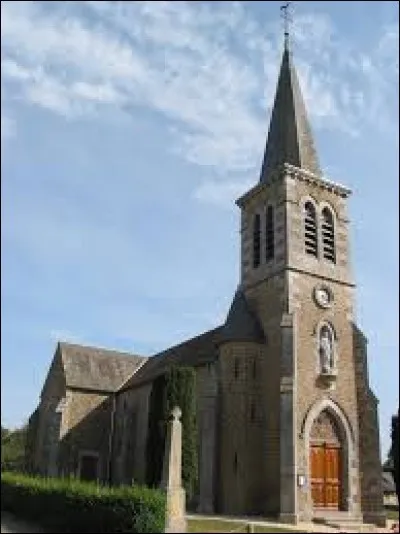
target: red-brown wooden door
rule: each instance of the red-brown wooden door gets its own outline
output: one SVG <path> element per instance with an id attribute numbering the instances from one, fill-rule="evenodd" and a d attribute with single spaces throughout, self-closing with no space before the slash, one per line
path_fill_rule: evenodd
<path id="1" fill-rule="evenodd" d="M 340 450 L 337 446 L 324 443 L 325 444 L 312 445 L 310 453 L 311 479 L 311 487 L 313 504 L 315 508 L 326 508 L 335 510 L 339 510 L 340 496 Z"/>

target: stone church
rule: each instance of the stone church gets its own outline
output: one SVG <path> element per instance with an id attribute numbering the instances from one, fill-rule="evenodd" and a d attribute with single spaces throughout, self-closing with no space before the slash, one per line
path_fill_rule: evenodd
<path id="1" fill-rule="evenodd" d="M 199 478 L 196 500 L 198 510 L 206 513 L 275 515 L 288 522 L 307 521 L 333 511 L 360 520 L 384 524 L 377 408 L 378 401 L 369 387 L 366 338 L 354 322 L 355 285 L 351 272 L 347 201 L 351 190 L 323 177 L 290 49 L 285 44 L 259 180 L 236 203 L 241 213 L 241 277 L 224 324 L 151 357 L 59 342 L 41 393 L 39 406 L 30 417 L 28 451 L 29 469 L 42 474 L 91 478 L 115 484 L 144 482 L 149 399 L 154 380 L 175 363 L 196 368 L 197 387 Z"/>

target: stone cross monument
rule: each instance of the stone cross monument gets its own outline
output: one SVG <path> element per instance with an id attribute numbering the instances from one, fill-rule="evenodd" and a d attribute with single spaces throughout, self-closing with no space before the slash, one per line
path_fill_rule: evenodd
<path id="1" fill-rule="evenodd" d="M 175 407 L 172 411 L 167 430 L 161 487 L 166 493 L 166 533 L 186 533 L 186 506 L 185 491 L 182 485 L 182 425 L 180 419 L 181 415 L 181 411 L 179 407 Z"/>

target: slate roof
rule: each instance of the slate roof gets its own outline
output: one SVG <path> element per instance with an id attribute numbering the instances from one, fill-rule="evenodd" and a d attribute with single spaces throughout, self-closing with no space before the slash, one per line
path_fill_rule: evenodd
<path id="1" fill-rule="evenodd" d="M 197 366 L 209 362 L 215 361 L 218 355 L 217 348 L 218 335 L 222 327 L 218 327 L 154 355 L 148 359 L 144 365 L 124 384 L 120 391 L 139 386 L 153 380 L 165 372 L 169 366 L 175 364 L 193 366 Z"/>
<path id="2" fill-rule="evenodd" d="M 321 172 L 314 144 L 312 133 L 298 79 L 292 60 L 290 51 L 285 45 L 271 118 L 260 179 L 260 183 L 267 182 L 271 171 L 287 163 L 321 176 Z"/>
<path id="3" fill-rule="evenodd" d="M 147 358 L 122 352 L 100 348 L 60 342 L 59 347 L 62 359 L 67 387 L 79 388 L 99 391 L 114 392 L 118 390 Z"/>
<path id="4" fill-rule="evenodd" d="M 244 294 L 241 290 L 237 290 L 230 308 L 226 321 L 219 334 L 219 342 L 234 341 L 250 341 L 262 343 L 265 342 L 265 336 L 262 328 L 258 320 L 250 309 Z"/>

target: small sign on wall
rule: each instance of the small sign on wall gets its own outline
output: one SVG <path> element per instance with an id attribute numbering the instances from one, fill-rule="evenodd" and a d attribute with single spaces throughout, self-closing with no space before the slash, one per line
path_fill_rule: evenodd
<path id="1" fill-rule="evenodd" d="M 302 488 L 306 486 L 306 478 L 304 474 L 298 474 L 297 479 L 298 487 L 300 487 Z"/>

